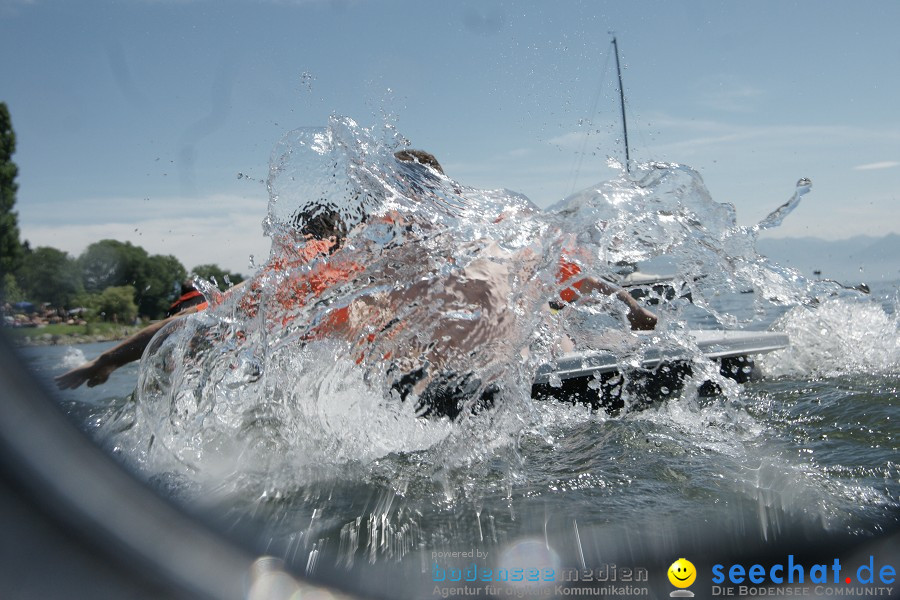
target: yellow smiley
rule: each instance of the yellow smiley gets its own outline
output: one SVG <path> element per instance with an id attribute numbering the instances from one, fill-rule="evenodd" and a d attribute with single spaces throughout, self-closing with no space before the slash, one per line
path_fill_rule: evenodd
<path id="1" fill-rule="evenodd" d="M 687 588 L 695 581 L 697 572 L 693 564 L 684 558 L 680 558 L 668 568 L 668 578 L 672 585 L 679 588 Z"/>

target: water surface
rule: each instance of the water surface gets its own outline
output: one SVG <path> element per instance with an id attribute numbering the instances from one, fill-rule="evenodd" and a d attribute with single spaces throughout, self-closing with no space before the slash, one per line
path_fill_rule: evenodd
<path id="1" fill-rule="evenodd" d="M 508 190 L 475 190 L 423 165 L 400 162 L 392 154 L 405 143 L 395 132 L 366 130 L 348 119 L 334 119 L 328 128 L 291 131 L 273 152 L 269 181 L 270 207 L 263 226 L 272 240 L 272 254 L 244 289 L 222 296 L 207 288 L 213 307 L 198 317 L 181 321 L 147 350 L 135 388 L 136 368 L 119 371 L 103 389 L 66 393 L 66 408 L 105 448 L 167 495 L 205 508 L 239 530 L 249 529 L 266 550 L 312 576 L 377 582 L 371 593 L 430 597 L 439 570 L 467 564 L 436 553 L 480 551 L 479 566 L 645 567 L 658 574 L 680 555 L 722 556 L 873 539 L 898 526 L 898 365 L 897 283 L 877 283 L 870 295 L 805 278 L 756 254 L 756 233 L 779 223 L 810 188 L 801 180 L 786 204 L 756 227 L 737 227 L 733 207 L 712 200 L 697 173 L 682 165 L 650 164 L 576 194 L 544 212 Z M 554 313 L 548 305 L 567 284 L 559 282 L 560 260 L 577 264 L 581 274 L 611 281 L 622 278 L 622 264 L 667 264 L 677 297 L 650 306 L 660 317 L 654 345 L 673 345 L 694 356 L 686 328 L 768 329 L 790 333 L 793 346 L 758 360 L 761 378 L 742 386 L 721 378 L 713 367 L 699 368 L 682 389 L 654 399 L 651 408 L 612 415 L 562 403 L 531 401 L 530 386 L 535 369 L 568 349 L 613 351 L 623 366 L 637 364 L 644 349 L 628 336 L 624 304 L 601 295 Z M 457 419 L 424 417 L 427 386 L 450 376 L 465 390 Z M 296 228 L 322 212 L 338 215 L 343 246 L 335 252 L 315 252 Z M 51 375 L 101 351 L 102 344 L 71 349 L 25 349 L 36 368 Z M 425 373 L 404 396 L 397 382 L 418 369 Z M 707 378 L 718 382 L 721 394 L 702 397 L 697 389 Z M 493 408 L 478 409 L 487 393 Z"/>

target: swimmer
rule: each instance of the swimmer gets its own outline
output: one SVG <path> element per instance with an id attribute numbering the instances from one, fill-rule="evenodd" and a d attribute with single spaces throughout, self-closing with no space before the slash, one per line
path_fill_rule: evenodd
<path id="1" fill-rule="evenodd" d="M 156 334 L 171 322 L 206 309 L 208 304 L 200 293 L 195 290 L 193 294 L 183 286 L 182 295 L 169 310 L 169 316 L 142 329 L 94 359 L 54 378 L 59 389 L 76 389 L 86 382 L 89 388 L 105 383 L 113 372 L 122 366 L 141 359 L 144 351 Z M 315 253 L 329 253 L 341 245 L 344 236 L 338 225 L 339 217 L 332 211 L 318 209 L 305 215 L 298 214 L 292 219 L 300 235 L 304 236 L 308 247 Z M 231 294 L 245 285 L 247 280 L 230 288 L 225 294 Z M 191 282 L 190 289 L 194 289 Z"/>
<path id="2" fill-rule="evenodd" d="M 74 389 L 86 382 L 89 388 L 100 385 L 119 367 L 140 359 L 153 337 L 173 320 L 195 313 L 207 307 L 207 302 L 203 302 L 172 314 L 165 319 L 150 325 L 94 359 L 55 378 L 55 382 L 60 389 Z M 291 223 L 306 240 L 301 249 L 309 251 L 297 258 L 307 262 L 318 254 L 331 255 L 341 247 L 348 234 L 338 213 L 320 205 L 294 216 Z M 639 305 L 626 291 L 590 277 L 579 278 L 571 283 L 581 271 L 573 263 L 567 263 L 566 271 L 557 280 L 567 286 L 558 296 L 566 304 L 580 301 L 595 292 L 609 296 L 615 296 L 628 306 L 628 319 L 633 329 L 653 329 L 657 317 Z M 394 312 L 401 302 L 408 306 L 416 302 L 416 294 L 426 297 L 432 294 L 413 285 L 400 297 L 391 296 L 364 303 L 363 311 L 371 316 L 373 310 L 384 315 L 384 321 L 389 324 L 398 320 L 389 317 L 393 306 Z M 448 279 L 447 288 L 452 288 L 455 280 L 466 282 L 461 286 L 470 295 L 476 287 L 472 282 L 481 281 L 485 284 L 477 294 L 483 299 L 490 299 L 495 306 L 486 307 L 490 312 L 497 313 L 506 305 L 497 300 L 492 281 L 500 281 L 496 275 L 484 277 L 465 272 Z M 443 171 L 435 156 L 420 150 L 403 150 L 395 153 L 395 157 L 402 162 L 418 164 L 443 175 Z M 328 321 L 328 334 L 352 333 L 341 329 L 349 315 L 346 308 L 343 313 Z M 315 286 L 332 285 L 332 277 L 326 277 L 324 282 L 298 281 L 293 284 L 304 286 L 304 292 L 317 294 L 321 291 Z M 468 271 L 490 268 L 490 261 L 477 261 Z M 295 290 L 285 295 L 289 302 L 303 296 Z M 230 294 L 248 282 L 242 282 L 225 293 Z M 253 301 L 253 285 L 246 296 L 249 302 Z M 411 384 L 409 377 L 405 375 L 399 379 Z M 349 277 L 352 272 L 341 272 L 340 276 Z M 452 341 L 463 339 L 454 334 Z M 505 318 L 500 314 L 496 314 L 498 321 Z M 357 227 L 365 227 L 364 221 Z M 464 389 L 469 384 L 460 384 Z"/>

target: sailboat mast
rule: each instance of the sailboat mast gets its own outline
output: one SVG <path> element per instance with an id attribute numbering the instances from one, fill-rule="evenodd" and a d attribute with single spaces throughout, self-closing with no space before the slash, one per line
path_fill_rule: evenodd
<path id="1" fill-rule="evenodd" d="M 613 37 L 612 42 L 614 49 L 616 60 L 620 97 L 620 102 L 622 117 L 622 121 L 624 137 L 625 153 L 626 163 L 625 161 L 626 171 L 630 173 L 630 155 L 624 99 L 624 92 L 617 41 L 615 37 Z"/>

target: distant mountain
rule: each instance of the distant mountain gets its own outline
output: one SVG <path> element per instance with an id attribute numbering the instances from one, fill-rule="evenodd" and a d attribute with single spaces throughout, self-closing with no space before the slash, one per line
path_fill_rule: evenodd
<path id="1" fill-rule="evenodd" d="M 812 277 L 815 270 L 821 270 L 821 277 L 837 279 L 850 284 L 880 280 L 893 280 L 900 279 L 900 235 L 893 233 L 882 237 L 858 236 L 842 240 L 824 240 L 810 237 L 796 238 L 768 238 L 760 239 L 757 244 L 758 251 L 778 263 L 796 269 L 805 276 Z"/>

